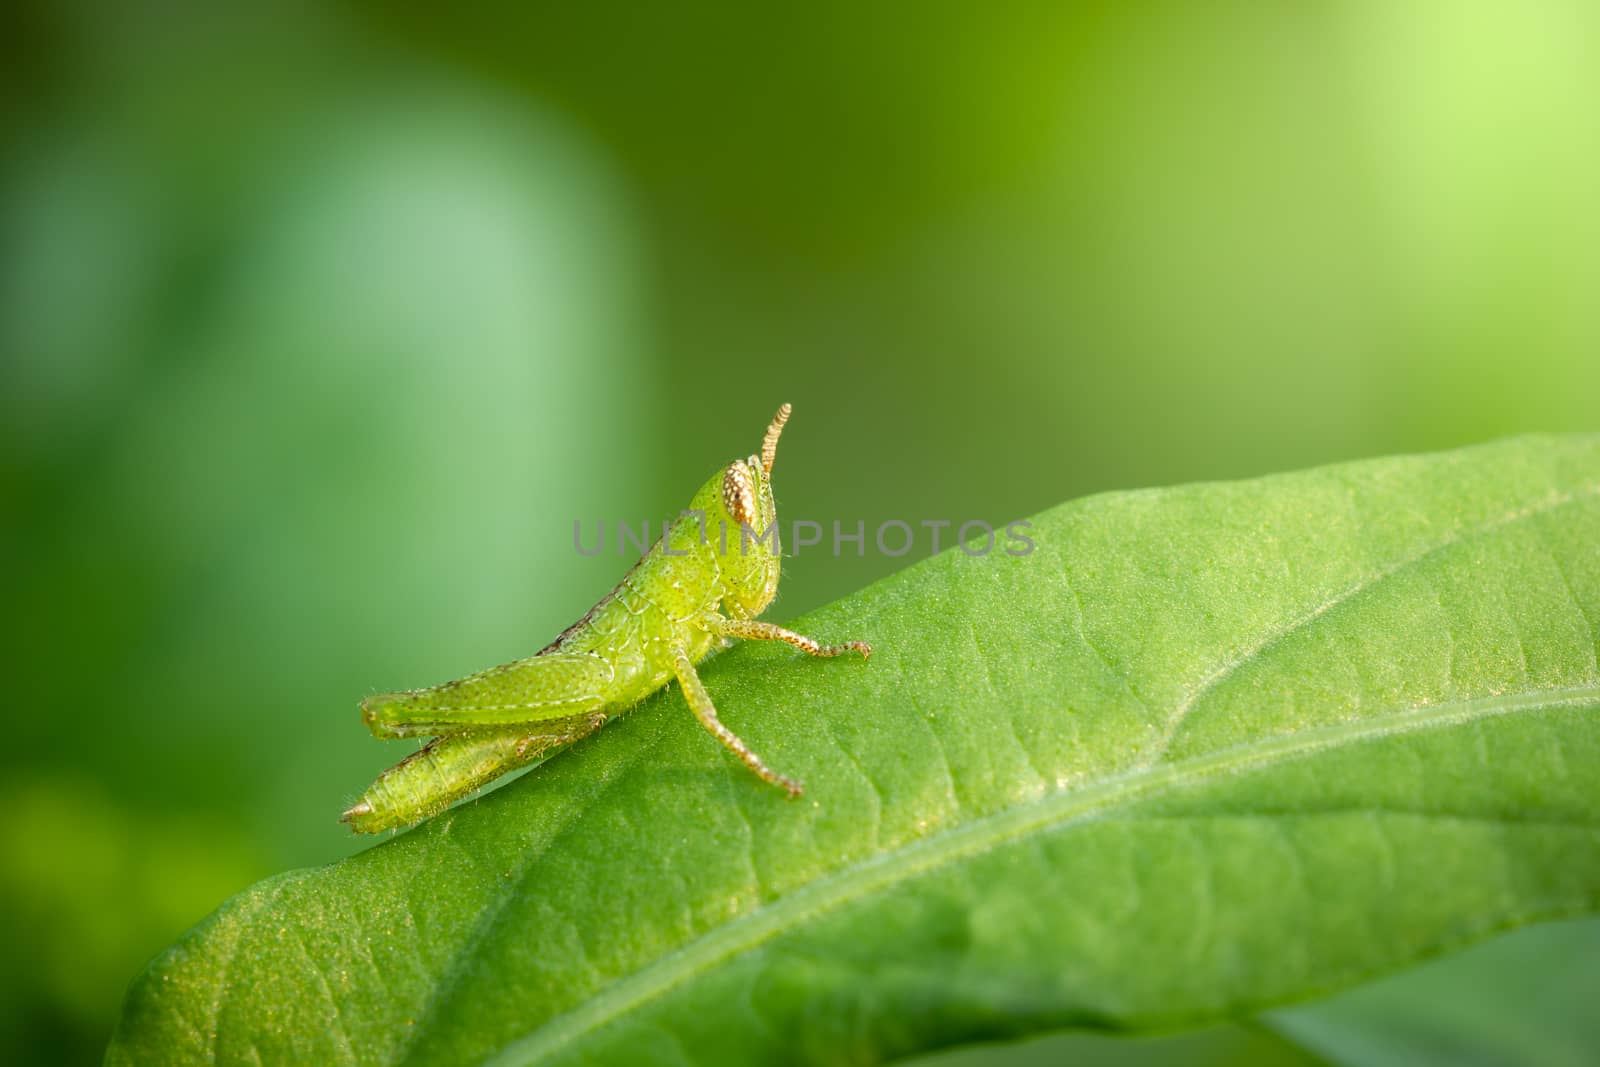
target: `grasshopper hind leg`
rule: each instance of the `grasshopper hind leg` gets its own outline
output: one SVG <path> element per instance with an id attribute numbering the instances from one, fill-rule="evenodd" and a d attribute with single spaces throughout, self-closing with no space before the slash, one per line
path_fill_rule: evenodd
<path id="1" fill-rule="evenodd" d="M 595 655 L 554 653 L 531 657 L 428 689 L 373 695 L 362 702 L 362 718 L 372 733 L 382 739 L 423 737 L 565 720 L 600 711 L 613 676 L 611 666 Z"/>
<path id="2" fill-rule="evenodd" d="M 576 741 L 598 729 L 607 719 L 599 712 L 536 723 L 439 736 L 378 777 L 340 819 L 359 833 L 375 833 L 408 825 L 439 812 L 497 778 L 548 755 L 556 749 Z"/>

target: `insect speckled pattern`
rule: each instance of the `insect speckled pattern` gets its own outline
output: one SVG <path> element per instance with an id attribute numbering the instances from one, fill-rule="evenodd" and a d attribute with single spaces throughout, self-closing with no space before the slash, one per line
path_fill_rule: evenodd
<path id="1" fill-rule="evenodd" d="M 784 641 L 813 656 L 836 656 L 852 650 L 869 656 L 870 645 L 856 640 L 832 646 L 756 618 L 775 598 L 782 563 L 771 475 L 778 440 L 792 407 L 784 403 L 769 426 L 759 454 L 730 463 L 703 485 L 684 512 L 606 597 L 538 654 L 434 687 L 370 697 L 361 704 L 364 723 L 379 738 L 432 737 L 424 747 L 381 775 L 340 818 L 360 833 L 403 827 L 432 815 L 489 782 L 584 737 L 675 678 L 699 722 L 759 777 L 799 796 L 801 784 L 772 770 L 721 722 L 695 667 L 713 648 L 734 638 Z"/>

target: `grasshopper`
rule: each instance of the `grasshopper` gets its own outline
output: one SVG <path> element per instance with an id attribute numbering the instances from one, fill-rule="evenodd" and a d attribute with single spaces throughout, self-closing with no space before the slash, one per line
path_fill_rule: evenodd
<path id="1" fill-rule="evenodd" d="M 768 427 L 759 454 L 727 464 L 702 486 L 689 505 L 610 593 L 536 655 L 430 688 L 374 695 L 361 703 L 363 722 L 379 739 L 431 737 L 425 746 L 379 776 L 340 818 L 358 832 L 373 833 L 419 822 L 497 778 L 589 735 L 675 678 L 700 724 L 762 779 L 800 796 L 801 784 L 772 770 L 721 721 L 695 666 L 715 648 L 739 639 L 783 641 L 812 656 L 832 657 L 851 651 L 870 656 L 871 646 L 860 640 L 831 645 L 756 618 L 774 600 L 780 575 L 781 555 L 771 477 L 778 440 L 792 409 L 785 402 Z"/>

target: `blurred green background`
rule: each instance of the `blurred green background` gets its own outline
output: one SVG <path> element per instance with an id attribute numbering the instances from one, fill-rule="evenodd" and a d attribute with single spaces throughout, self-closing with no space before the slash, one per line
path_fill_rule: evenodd
<path id="1" fill-rule="evenodd" d="M 1525 430 L 1600 429 L 1600 62 L 1600 8 L 1587 3 L 808 6 L 785 15 L 727 3 L 639 12 L 626 5 L 230 4 L 22 0 L 0 15 L 0 404 L 5 700 L 0 833 L 0 1060 L 95 1061 L 127 981 L 144 961 L 232 892 L 275 870 L 333 860 L 359 847 L 333 817 L 399 750 L 365 735 L 355 703 L 375 690 L 426 684 L 534 651 L 611 586 L 626 561 L 573 553 L 573 520 L 665 518 L 719 465 L 753 450 L 775 405 L 795 403 L 776 483 L 786 518 L 1009 520 L 1090 491 L 1246 475 L 1380 453 L 1452 446 Z M 908 562 L 810 552 L 791 561 L 774 618 L 790 618 Z"/>

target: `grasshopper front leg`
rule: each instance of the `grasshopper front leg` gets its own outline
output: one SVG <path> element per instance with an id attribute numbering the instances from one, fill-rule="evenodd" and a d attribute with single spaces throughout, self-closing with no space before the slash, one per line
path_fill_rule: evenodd
<path id="1" fill-rule="evenodd" d="M 814 639 L 769 622 L 747 619 L 732 619 L 711 612 L 702 618 L 701 626 L 710 633 L 720 636 L 754 640 L 775 640 L 787 643 L 812 656 L 823 657 L 835 657 L 851 651 L 859 652 L 864 658 L 869 657 L 872 650 L 867 642 L 853 640 L 834 645 L 824 645 Z"/>

